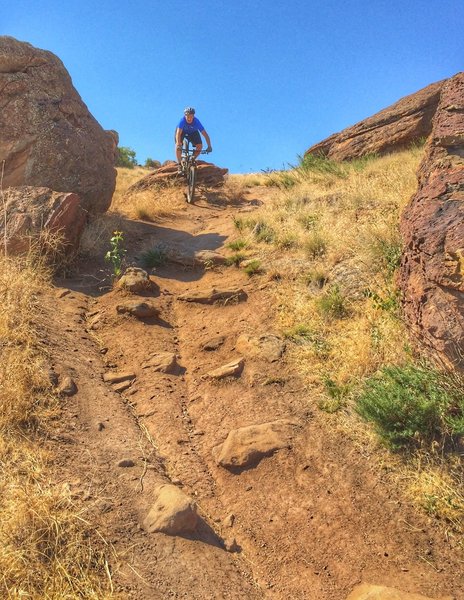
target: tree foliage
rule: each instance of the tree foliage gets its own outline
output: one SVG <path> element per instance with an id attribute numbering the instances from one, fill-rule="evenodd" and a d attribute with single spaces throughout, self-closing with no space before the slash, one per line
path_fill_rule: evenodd
<path id="1" fill-rule="evenodd" d="M 133 168 L 137 166 L 136 153 L 134 150 L 129 147 L 117 147 L 117 155 L 116 166 L 121 167 L 129 168 Z"/>

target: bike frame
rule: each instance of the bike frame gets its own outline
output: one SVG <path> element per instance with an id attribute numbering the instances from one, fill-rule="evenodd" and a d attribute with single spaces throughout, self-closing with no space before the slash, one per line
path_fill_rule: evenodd
<path id="1" fill-rule="evenodd" d="M 184 139 L 182 144 L 181 157 L 181 163 L 183 167 L 184 176 L 187 178 L 187 200 L 189 203 L 193 202 L 196 182 L 196 161 L 194 157 L 195 147 L 186 139 Z M 202 150 L 200 154 L 206 154 L 206 150 Z"/>

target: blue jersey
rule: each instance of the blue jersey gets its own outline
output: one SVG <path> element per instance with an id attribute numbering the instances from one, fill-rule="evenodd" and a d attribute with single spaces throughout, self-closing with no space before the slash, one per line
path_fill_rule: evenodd
<path id="1" fill-rule="evenodd" d="M 184 116 L 180 121 L 177 127 L 182 130 L 184 134 L 189 135 L 197 131 L 201 132 L 204 131 L 204 128 L 199 120 L 195 117 L 190 125 Z"/>

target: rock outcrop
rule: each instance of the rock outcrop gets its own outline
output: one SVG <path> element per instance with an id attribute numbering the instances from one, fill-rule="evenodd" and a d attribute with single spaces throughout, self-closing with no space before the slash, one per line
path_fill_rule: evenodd
<path id="1" fill-rule="evenodd" d="M 3 187 L 29 186 L 46 187 L 62 192 L 73 192 L 79 194 L 84 209 L 90 212 L 98 213 L 106 211 L 110 204 L 115 185 L 116 173 L 114 166 L 117 141 L 117 133 L 104 131 L 88 110 L 74 87 L 68 73 L 60 59 L 50 52 L 38 49 L 27 43 L 5 36 L 0 36 L 0 157 L 0 166 L 4 160 Z"/>
<path id="2" fill-rule="evenodd" d="M 158 186 L 164 186 L 168 184 L 174 184 L 185 185 L 185 178 L 181 175 L 179 175 L 177 170 L 178 164 L 174 161 L 166 161 L 163 166 L 139 180 L 128 189 L 128 194 L 145 190 Z M 213 164 L 201 160 L 197 160 L 197 176 L 196 180 L 198 184 L 213 188 L 223 185 L 228 169 L 219 167 Z"/>
<path id="3" fill-rule="evenodd" d="M 403 213 L 401 231 L 405 247 L 400 270 L 400 283 L 404 296 L 404 312 L 420 342 L 451 365 L 464 369 L 464 73 L 459 73 L 444 84 L 426 152 L 418 173 L 419 184 L 417 192 Z"/>
<path id="4" fill-rule="evenodd" d="M 64 251 L 73 251 L 77 249 L 81 234 L 84 228 L 86 219 L 86 213 L 82 208 L 78 194 L 57 192 L 47 188 L 23 186 L 22 187 L 10 188 L 3 192 L 6 210 L 6 247 L 8 254 L 16 255 L 28 251 L 44 230 L 60 236 Z M 0 237 L 5 240 L 5 222 L 1 218 L 0 225 Z"/>
<path id="5" fill-rule="evenodd" d="M 389 107 L 364 120 L 333 135 L 309 148 L 304 154 L 322 155 L 337 161 L 349 160 L 370 154 L 382 155 L 405 148 L 422 138 L 429 136 L 432 129 L 432 120 L 438 105 L 441 90 L 446 80 L 434 83 L 416 92 L 401 99 Z"/>

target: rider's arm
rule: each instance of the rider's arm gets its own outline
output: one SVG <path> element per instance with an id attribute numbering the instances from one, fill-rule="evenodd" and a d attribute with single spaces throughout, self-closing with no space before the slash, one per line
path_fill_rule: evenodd
<path id="1" fill-rule="evenodd" d="M 207 141 L 208 149 L 211 150 L 211 143 L 210 138 L 206 130 L 202 130 L 201 133 L 205 139 L 206 143 Z"/>
<path id="2" fill-rule="evenodd" d="M 182 133 L 182 129 L 178 128 L 176 129 L 176 133 L 175 140 L 176 146 L 181 146 L 182 140 L 181 141 Z"/>

